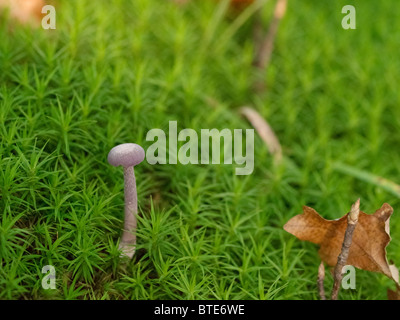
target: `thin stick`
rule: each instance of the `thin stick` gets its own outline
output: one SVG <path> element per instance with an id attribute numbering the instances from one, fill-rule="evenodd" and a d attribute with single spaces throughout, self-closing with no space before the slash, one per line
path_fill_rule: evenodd
<path id="1" fill-rule="evenodd" d="M 240 113 L 245 116 L 259 134 L 261 138 L 267 146 L 270 153 L 274 158 L 275 163 L 280 163 L 282 159 L 282 149 L 279 141 L 273 130 L 266 120 L 254 109 L 249 107 L 240 107 Z"/>
<path id="2" fill-rule="evenodd" d="M 354 167 L 346 165 L 342 163 L 335 163 L 333 167 L 336 170 L 342 173 L 350 175 L 365 182 L 369 183 L 373 185 L 378 186 L 387 191 L 400 198 L 400 185 L 390 180 L 384 178 L 380 176 L 378 176 L 366 171 L 360 170 Z"/>
<path id="3" fill-rule="evenodd" d="M 287 4 L 287 0 L 277 0 L 272 21 L 271 21 L 268 32 L 264 40 L 260 46 L 255 58 L 254 62 L 254 66 L 260 70 L 265 71 L 270 61 L 279 24 L 284 15 L 286 11 Z M 265 89 L 265 85 L 264 80 L 260 79 L 264 77 L 259 77 L 255 84 L 255 89 L 258 91 L 262 91 Z"/>
<path id="4" fill-rule="evenodd" d="M 334 270 L 334 283 L 331 300 L 337 300 L 338 295 L 342 278 L 342 269 L 346 264 L 349 253 L 350 245 L 351 247 L 353 233 L 357 224 L 358 220 L 360 203 L 360 198 L 352 206 L 349 214 L 348 215 L 348 222 L 342 246 L 341 253 L 339 254 L 337 263 Z"/>
<path id="5" fill-rule="evenodd" d="M 253 40 L 255 44 L 255 52 L 259 54 L 263 37 L 263 25 L 262 16 L 261 11 L 262 13 L 262 7 L 255 12 L 254 17 L 253 37 Z M 253 65 L 257 66 L 256 65 L 256 60 L 257 54 L 254 59 Z"/>
<path id="6" fill-rule="evenodd" d="M 318 278 L 317 280 L 319 292 L 320 298 L 322 300 L 326 300 L 325 292 L 324 287 L 325 271 L 325 267 L 323 262 L 322 260 L 318 269 Z"/>

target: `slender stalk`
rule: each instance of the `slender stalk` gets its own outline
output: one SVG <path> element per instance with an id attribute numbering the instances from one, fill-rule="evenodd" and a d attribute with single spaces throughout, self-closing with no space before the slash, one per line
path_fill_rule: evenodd
<path id="1" fill-rule="evenodd" d="M 125 208 L 125 212 L 124 229 L 121 238 L 120 248 L 123 252 L 126 255 L 131 259 L 135 253 L 136 241 L 136 236 L 135 232 L 137 227 L 137 220 L 136 216 L 138 211 L 136 183 L 134 171 L 134 167 L 132 166 L 124 168 L 124 186 Z"/>
<path id="2" fill-rule="evenodd" d="M 333 300 L 337 300 L 338 295 L 342 278 L 342 269 L 346 264 L 349 253 L 349 251 L 352 241 L 352 237 L 358 221 L 360 201 L 359 198 L 352 206 L 350 213 L 348 215 L 348 222 L 342 246 L 341 252 L 338 257 L 338 261 L 335 267 L 334 272 L 334 284 L 331 299 Z"/>
<path id="3" fill-rule="evenodd" d="M 326 300 L 324 285 L 325 273 L 325 267 L 323 262 L 322 260 L 318 269 L 318 278 L 317 280 L 319 292 L 320 298 L 322 300 Z"/>
<path id="4" fill-rule="evenodd" d="M 279 24 L 284 15 L 286 11 L 287 4 L 287 0 L 277 0 L 272 21 L 271 21 L 268 32 L 265 38 L 262 43 L 258 46 L 258 50 L 253 65 L 258 69 L 264 73 L 263 75 L 259 75 L 256 80 L 254 87 L 257 92 L 261 92 L 265 90 L 265 81 L 263 80 L 265 76 L 265 72 L 269 64 L 273 50 L 276 36 L 278 30 Z M 260 26 L 256 25 L 257 29 Z"/>

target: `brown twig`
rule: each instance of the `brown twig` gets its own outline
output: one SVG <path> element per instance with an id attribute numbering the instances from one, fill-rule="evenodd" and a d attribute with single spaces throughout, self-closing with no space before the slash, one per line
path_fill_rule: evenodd
<path id="1" fill-rule="evenodd" d="M 318 269 L 318 278 L 317 280 L 319 292 L 320 298 L 322 300 L 326 300 L 325 292 L 324 287 L 325 271 L 325 267 L 323 262 L 322 260 Z"/>
<path id="2" fill-rule="evenodd" d="M 258 48 L 254 61 L 254 66 L 261 71 L 264 72 L 268 66 L 270 61 L 279 24 L 284 15 L 286 11 L 287 4 L 287 0 L 277 0 L 274 11 L 274 15 L 269 27 L 268 32 L 264 40 Z M 265 77 L 258 76 L 254 86 L 256 91 L 260 92 L 265 90 L 265 81 L 262 79 Z M 260 26 L 256 24 L 256 29 Z"/>
<path id="3" fill-rule="evenodd" d="M 360 202 L 359 198 L 352 206 L 349 214 L 348 215 L 348 222 L 343 242 L 341 251 L 338 257 L 338 260 L 334 270 L 334 284 L 331 299 L 333 300 L 337 300 L 338 295 L 342 278 L 342 269 L 345 265 L 349 254 L 349 250 L 352 242 L 352 236 L 358 221 Z"/>
<path id="4" fill-rule="evenodd" d="M 243 107 L 238 111 L 244 116 L 245 116 L 259 134 L 261 138 L 267 146 L 270 153 L 274 158 L 275 163 L 279 163 L 282 159 L 282 149 L 279 141 L 273 130 L 266 120 L 255 110 L 249 107 Z"/>
<path id="5" fill-rule="evenodd" d="M 255 49 L 256 55 L 254 58 L 253 64 L 255 67 L 256 63 L 256 59 L 257 55 L 261 48 L 262 40 L 264 35 L 264 31 L 262 17 L 261 11 L 262 13 L 262 8 L 261 6 L 254 14 L 253 38 L 253 41 L 255 45 Z"/>

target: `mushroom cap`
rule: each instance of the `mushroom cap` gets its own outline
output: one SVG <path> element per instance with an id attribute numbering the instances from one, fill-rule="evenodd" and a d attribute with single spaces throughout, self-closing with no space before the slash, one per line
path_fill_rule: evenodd
<path id="1" fill-rule="evenodd" d="M 125 167 L 135 166 L 143 161 L 145 157 L 145 153 L 144 149 L 140 146 L 136 144 L 132 143 L 124 143 L 126 144 L 121 144 L 111 149 L 108 155 L 108 162 L 113 166 L 117 166 L 121 165 Z"/>

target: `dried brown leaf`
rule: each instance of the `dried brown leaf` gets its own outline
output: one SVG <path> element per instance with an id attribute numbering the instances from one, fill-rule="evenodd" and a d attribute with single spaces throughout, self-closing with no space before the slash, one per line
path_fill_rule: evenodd
<path id="1" fill-rule="evenodd" d="M 391 239 L 389 233 L 389 221 L 394 209 L 389 204 L 385 203 L 382 207 L 373 214 L 367 214 L 361 211 L 358 218 L 358 223 L 355 228 L 348 256 L 347 263 L 361 269 L 382 273 L 398 283 L 398 275 L 393 267 L 389 266 L 386 255 L 386 248 Z M 347 224 L 347 214 L 338 220 L 327 220 L 323 218 L 312 208 L 305 206 L 303 208 L 303 214 L 298 215 L 289 220 L 284 227 L 286 231 L 294 235 L 301 240 L 309 241 L 320 245 L 319 253 L 321 260 L 330 266 L 335 266 L 337 262 L 341 249 Z"/>

